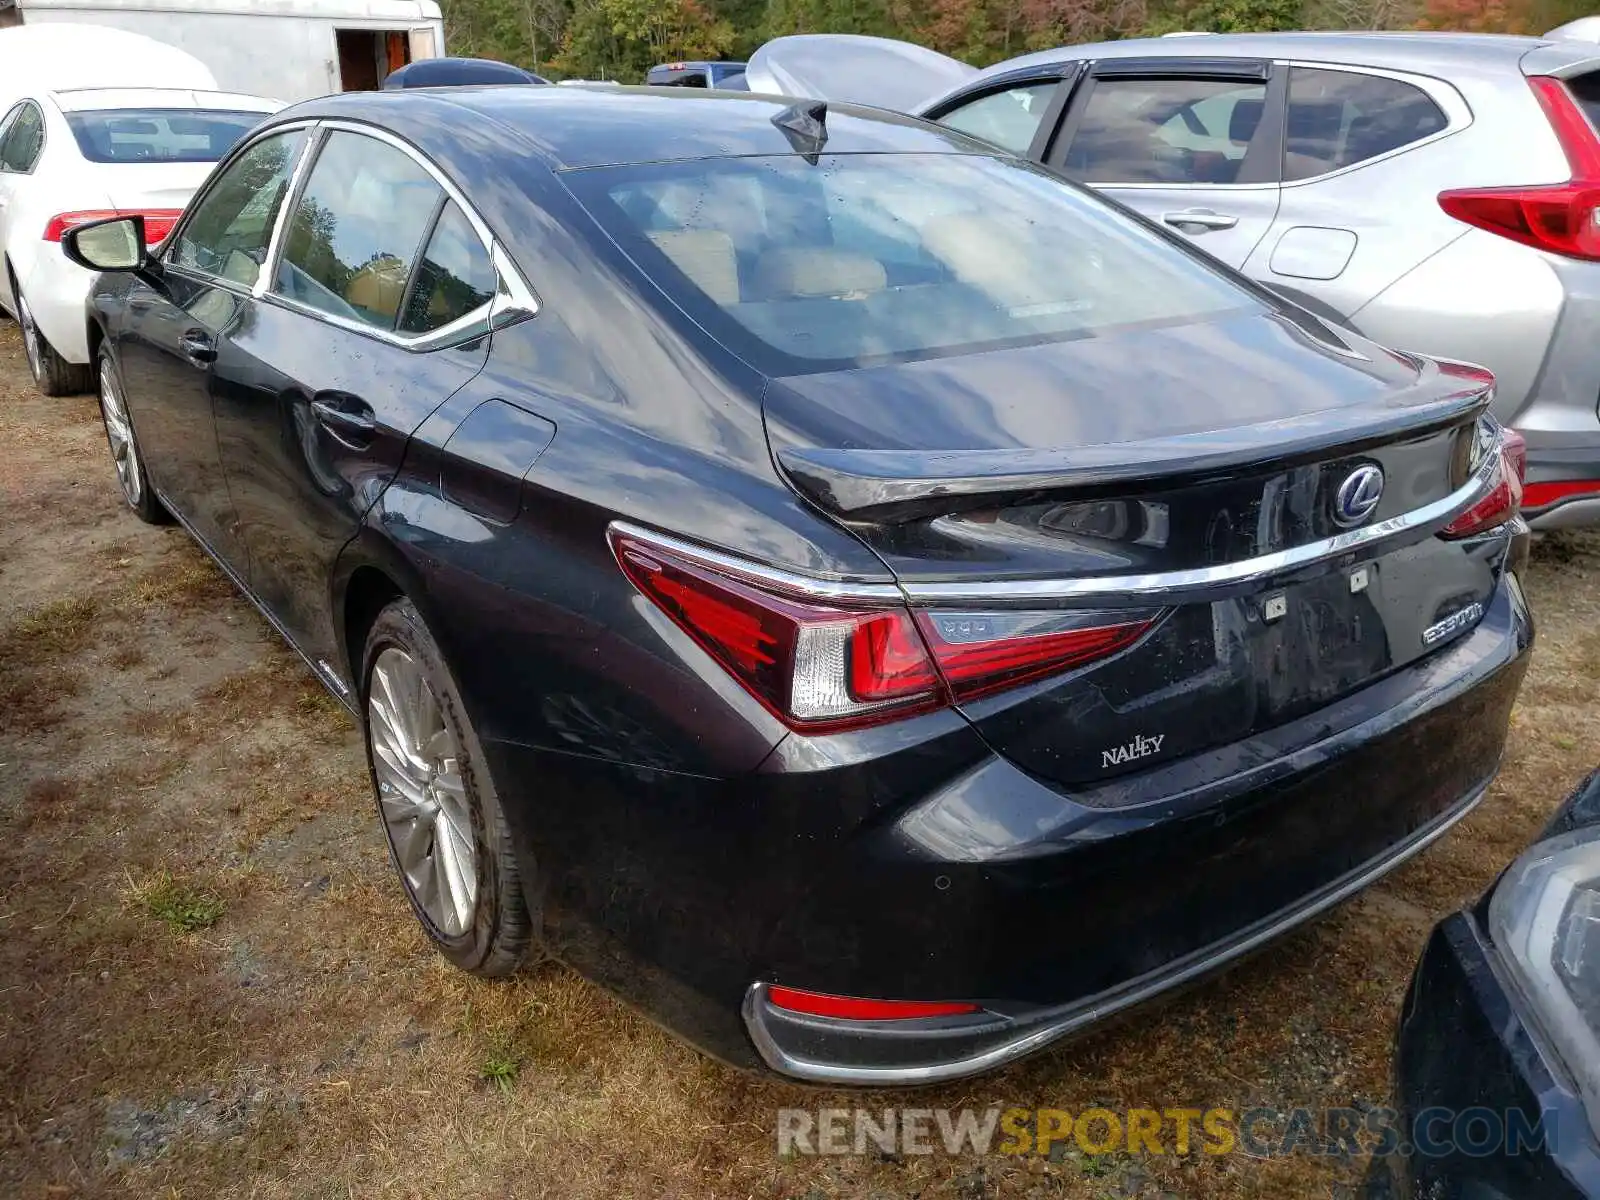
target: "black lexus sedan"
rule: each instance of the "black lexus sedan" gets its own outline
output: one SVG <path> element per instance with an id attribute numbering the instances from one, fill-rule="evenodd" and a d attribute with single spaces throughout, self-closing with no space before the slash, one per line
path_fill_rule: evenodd
<path id="1" fill-rule="evenodd" d="M 1533 631 L 1515 574 L 1525 555 L 1518 442 L 1485 415 L 1493 380 L 1479 369 L 1389 351 L 1322 323 L 1091 193 L 953 131 L 880 111 L 670 89 L 496 88 L 333 96 L 278 113 L 223 162 L 158 253 L 144 249 L 137 217 L 79 228 L 70 252 L 104 271 L 88 311 L 111 453 L 128 503 L 143 519 L 179 519 L 361 720 L 393 861 L 415 914 L 443 954 L 466 971 L 503 976 L 539 946 L 602 982 L 715 1056 L 814 1081 L 909 1084 L 984 1071 L 1227 962 L 1353 893 L 1438 837 L 1476 803 L 1496 770 Z"/>
<path id="2" fill-rule="evenodd" d="M 1440 922 L 1425 948 L 1404 1007 L 1395 1063 L 1397 1126 L 1388 1156 L 1376 1164 L 1373 1196 L 1406 1200 L 1600 1200 L 1600 772 L 1594 773 L 1569 797 L 1539 841 L 1518 859 L 1476 907 Z"/>

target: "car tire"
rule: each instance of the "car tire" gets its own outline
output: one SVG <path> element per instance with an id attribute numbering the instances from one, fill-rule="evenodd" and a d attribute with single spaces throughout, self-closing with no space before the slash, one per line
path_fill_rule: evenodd
<path id="1" fill-rule="evenodd" d="M 129 411 L 123 396 L 116 367 L 110 353 L 103 350 L 98 361 L 100 410 L 114 469 L 124 499 L 132 511 L 147 524 L 167 524 L 171 517 L 152 489 Z"/>
<path id="2" fill-rule="evenodd" d="M 443 956 L 462 970 L 484 977 L 505 977 L 520 967 L 534 940 L 534 925 L 525 898 L 522 873 L 510 833 L 479 742 L 442 654 L 413 603 L 401 598 L 381 610 L 367 637 L 362 660 L 363 731 L 372 783 L 393 866 L 419 923 Z"/>
<path id="3" fill-rule="evenodd" d="M 57 397 L 94 392 L 95 376 L 93 364 L 73 364 L 66 361 L 52 348 L 39 330 L 24 295 L 13 277 L 12 288 L 16 303 L 16 315 L 30 373 L 38 390 L 45 396 Z"/>

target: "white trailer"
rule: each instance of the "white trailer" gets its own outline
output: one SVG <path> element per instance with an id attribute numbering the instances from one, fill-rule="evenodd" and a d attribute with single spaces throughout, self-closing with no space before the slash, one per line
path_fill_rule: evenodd
<path id="1" fill-rule="evenodd" d="M 55 22 L 107 26 L 137 33 L 182 49 L 210 67 L 220 88 L 293 102 L 338 91 L 375 89 L 390 72 L 412 61 L 444 54 L 444 32 L 441 10 L 436 0 L 13 0 L 24 27 Z"/>

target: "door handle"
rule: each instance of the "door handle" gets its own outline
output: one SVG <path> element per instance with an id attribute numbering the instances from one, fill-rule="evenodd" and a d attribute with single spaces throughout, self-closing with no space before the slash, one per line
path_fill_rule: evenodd
<path id="1" fill-rule="evenodd" d="M 352 449 L 363 449 L 370 445 L 376 430 L 376 417 L 370 405 L 356 397 L 336 395 L 332 398 L 313 398 L 310 408 L 318 422 L 340 443 Z"/>
<path id="2" fill-rule="evenodd" d="M 1194 226 L 1209 230 L 1223 230 L 1235 227 L 1239 221 L 1236 216 L 1220 213 L 1207 209 L 1190 209 L 1176 212 L 1169 212 L 1162 215 L 1162 222 L 1175 227 Z"/>
<path id="3" fill-rule="evenodd" d="M 185 355 L 195 366 L 205 366 L 215 362 L 218 356 L 214 338 L 202 331 L 192 330 L 181 336 L 180 345 Z"/>

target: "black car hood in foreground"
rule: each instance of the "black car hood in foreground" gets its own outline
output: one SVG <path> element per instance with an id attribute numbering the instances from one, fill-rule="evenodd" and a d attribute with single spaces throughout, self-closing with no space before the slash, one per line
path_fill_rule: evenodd
<path id="1" fill-rule="evenodd" d="M 1417 359 L 1279 312 L 1252 311 L 1211 320 L 862 369 L 788 377 L 773 382 L 764 401 L 768 430 L 778 461 L 797 489 L 827 510 L 848 518 L 888 518 L 894 508 L 932 501 L 947 510 L 954 499 L 1023 491 L 1125 485 L 1157 476 L 1172 483 L 1270 462 L 1284 466 L 1334 450 L 1351 454 L 1373 444 L 1458 423 L 1486 403 L 1482 377 L 1457 375 L 1429 360 Z"/>

